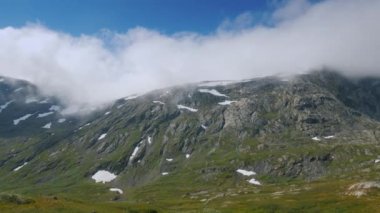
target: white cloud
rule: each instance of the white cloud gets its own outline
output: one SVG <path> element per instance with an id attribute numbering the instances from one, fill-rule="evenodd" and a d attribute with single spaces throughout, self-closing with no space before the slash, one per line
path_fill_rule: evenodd
<path id="1" fill-rule="evenodd" d="M 296 18 L 302 15 L 311 7 L 311 3 L 309 1 L 305 0 L 289 0 L 289 1 L 277 10 L 274 12 L 273 17 L 278 21 L 292 19 Z"/>
<path id="2" fill-rule="evenodd" d="M 107 42 L 96 36 L 86 36 L 74 37 L 68 34 L 54 31 L 39 25 L 30 25 L 20 28 L 11 27 L 0 29 L 0 75 L 9 76 L 28 80 L 40 86 L 45 94 L 58 96 L 68 107 L 67 111 L 76 111 L 82 107 L 92 107 L 101 105 L 130 94 L 139 93 L 176 84 L 206 80 L 239 79 L 278 74 L 279 73 L 292 74 L 305 72 L 327 66 L 352 75 L 380 75 L 380 23 L 380 0 L 328 0 L 317 4 L 310 5 L 304 1 L 292 1 L 272 14 L 274 19 L 281 17 L 281 21 L 271 27 L 262 26 L 246 27 L 252 20 L 246 14 L 228 22 L 238 27 L 227 26 L 230 31 L 217 30 L 215 34 L 205 36 L 194 33 L 179 33 L 171 36 L 143 28 L 132 29 L 123 34 L 107 33 Z"/>
<path id="3" fill-rule="evenodd" d="M 238 31 L 246 29 L 250 27 L 254 24 L 254 18 L 252 13 L 248 12 L 244 12 L 236 17 L 236 18 L 232 20 L 227 18 L 219 26 L 217 31 L 220 33 L 227 31 Z"/>

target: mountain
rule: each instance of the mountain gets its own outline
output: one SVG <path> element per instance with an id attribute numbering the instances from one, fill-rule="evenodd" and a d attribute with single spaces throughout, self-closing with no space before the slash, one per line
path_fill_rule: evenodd
<path id="1" fill-rule="evenodd" d="M 270 77 L 239 81 L 204 82 L 153 91 L 144 95 L 127 97 L 116 101 L 108 107 L 85 116 L 66 115 L 60 111 L 65 107 L 55 97 L 47 97 L 35 86 L 28 82 L 4 77 L 0 78 L 0 190 L 0 207 L 3 211 L 38 212 L 92 212 L 196 212 L 339 212 L 378 211 L 377 200 L 380 196 L 380 78 L 349 78 L 332 71 L 320 71 L 285 79 Z"/>

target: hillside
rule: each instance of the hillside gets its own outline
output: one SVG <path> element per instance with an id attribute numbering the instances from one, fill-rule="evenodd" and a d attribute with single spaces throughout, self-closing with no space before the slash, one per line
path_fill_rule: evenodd
<path id="1" fill-rule="evenodd" d="M 123 212 L 127 211 L 166 212 L 193 212 L 198 209 L 207 212 L 250 212 L 339 212 L 378 211 L 380 190 L 380 79 L 374 78 L 353 79 L 334 72 L 321 71 L 285 79 L 271 77 L 239 81 L 203 82 L 153 91 L 147 94 L 131 96 L 116 101 L 105 109 L 97 111 L 85 116 L 65 115 L 60 112 L 64 107 L 55 97 L 46 97 L 32 84 L 25 81 L 1 77 L 0 84 L 0 208 L 6 212 L 49 212 L 53 211 L 82 212 Z"/>

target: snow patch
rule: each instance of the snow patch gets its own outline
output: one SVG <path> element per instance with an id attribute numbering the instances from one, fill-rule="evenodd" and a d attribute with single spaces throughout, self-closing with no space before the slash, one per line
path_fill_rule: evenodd
<path id="1" fill-rule="evenodd" d="M 110 191 L 120 193 L 118 194 L 123 194 L 123 190 L 122 190 L 118 188 L 110 188 Z"/>
<path id="2" fill-rule="evenodd" d="M 238 169 L 235 171 L 245 176 L 251 176 L 256 175 L 256 172 L 252 171 L 250 171 L 242 169 Z M 261 183 L 257 180 L 256 179 L 251 177 L 251 179 L 247 181 L 251 184 L 257 185 L 261 185 Z"/>
<path id="3" fill-rule="evenodd" d="M 48 103 L 48 99 L 45 99 L 39 102 L 40 104 L 44 104 Z"/>
<path id="4" fill-rule="evenodd" d="M 35 97 L 28 97 L 27 99 L 26 97 L 25 103 L 27 104 L 35 102 L 38 102 L 38 99 Z"/>
<path id="5" fill-rule="evenodd" d="M 24 162 L 23 164 L 15 168 L 13 171 L 17 171 L 24 167 L 24 166 L 28 164 L 28 162 Z"/>
<path id="6" fill-rule="evenodd" d="M 208 127 L 202 124 L 201 127 L 205 130 L 207 130 Z"/>
<path id="7" fill-rule="evenodd" d="M 41 128 L 50 129 L 52 125 L 51 121 L 50 123 L 48 123 Z"/>
<path id="8" fill-rule="evenodd" d="M 332 139 L 336 137 L 333 135 L 329 136 L 325 136 L 324 139 Z"/>
<path id="9" fill-rule="evenodd" d="M 112 112 L 108 111 L 103 115 L 108 115 Z"/>
<path id="10" fill-rule="evenodd" d="M 58 151 L 60 150 L 56 151 L 50 154 L 49 156 L 52 157 L 58 154 L 60 151 Z"/>
<path id="11" fill-rule="evenodd" d="M 64 118 L 60 118 L 62 119 L 58 119 L 58 123 L 63 123 L 67 120 Z"/>
<path id="12" fill-rule="evenodd" d="M 98 139 L 99 140 L 101 140 L 105 138 L 107 134 L 108 133 L 103 133 L 105 134 L 101 134 Z"/>
<path id="13" fill-rule="evenodd" d="M 14 100 L 10 100 L 12 101 L 9 101 L 4 104 L 0 106 L 0 113 L 5 109 L 12 103 L 14 102 Z"/>
<path id="14" fill-rule="evenodd" d="M 109 182 L 115 179 L 117 176 L 114 174 L 105 170 L 100 170 L 96 172 L 91 178 L 95 180 L 96 183 L 100 182 L 104 183 Z"/>
<path id="15" fill-rule="evenodd" d="M 148 136 L 148 144 L 152 144 L 152 137 Z"/>
<path id="16" fill-rule="evenodd" d="M 186 159 L 190 158 L 190 154 L 187 154 L 185 155 Z"/>
<path id="17" fill-rule="evenodd" d="M 54 112 L 45 112 L 47 113 L 42 113 L 38 114 L 37 118 L 47 117 L 48 116 L 52 114 L 54 114 Z"/>
<path id="18" fill-rule="evenodd" d="M 92 124 L 90 123 L 88 123 L 80 127 L 79 128 L 78 130 L 82 130 L 81 129 L 90 125 Z"/>
<path id="19" fill-rule="evenodd" d="M 20 88 L 15 89 L 13 92 L 18 92 L 24 89 L 20 87 Z"/>
<path id="20" fill-rule="evenodd" d="M 60 109 L 60 106 L 56 105 L 53 105 L 48 109 L 51 111 L 60 111 L 61 107 Z"/>
<path id="21" fill-rule="evenodd" d="M 166 161 L 171 162 L 174 160 L 171 158 L 166 158 Z"/>
<path id="22" fill-rule="evenodd" d="M 198 86 L 203 87 L 221 86 L 223 86 L 237 82 L 235 81 L 206 81 L 204 82 L 200 82 L 202 83 L 198 84 Z"/>
<path id="23" fill-rule="evenodd" d="M 177 108 L 180 109 L 184 109 L 188 110 L 192 112 L 196 112 L 199 110 L 197 109 L 192 108 L 182 105 L 177 105 Z"/>
<path id="24" fill-rule="evenodd" d="M 161 173 L 163 177 L 164 176 L 165 176 L 169 174 L 168 172 L 163 172 Z"/>
<path id="25" fill-rule="evenodd" d="M 130 162 L 132 162 L 132 161 L 136 156 L 139 150 L 141 145 L 142 145 L 142 140 L 135 148 L 132 153 L 129 159 Z"/>
<path id="26" fill-rule="evenodd" d="M 225 101 L 217 103 L 220 105 L 224 105 L 223 106 L 227 105 L 231 105 L 233 103 L 238 102 L 236 101 L 225 100 Z"/>
<path id="27" fill-rule="evenodd" d="M 377 159 L 373 162 L 378 163 L 380 162 L 380 159 Z"/>
<path id="28" fill-rule="evenodd" d="M 245 176 L 250 176 L 255 175 L 257 174 L 253 171 L 249 171 L 241 169 L 238 169 L 235 171 Z"/>
<path id="29" fill-rule="evenodd" d="M 160 101 L 153 101 L 153 103 L 158 104 L 165 105 L 165 103 Z"/>
<path id="30" fill-rule="evenodd" d="M 318 137 L 313 137 L 312 140 L 316 141 L 320 141 L 322 140 Z"/>
<path id="31" fill-rule="evenodd" d="M 261 183 L 254 178 L 251 178 L 251 179 L 247 181 L 251 184 L 257 185 L 261 185 Z"/>
<path id="32" fill-rule="evenodd" d="M 215 96 L 222 97 L 228 97 L 227 95 L 223 94 L 218 91 L 214 89 L 199 89 L 198 91 L 202 93 L 207 93 L 211 94 Z"/>
<path id="33" fill-rule="evenodd" d="M 130 96 L 124 98 L 125 101 L 135 99 L 140 96 L 138 95 L 134 95 Z"/>
<path id="34" fill-rule="evenodd" d="M 32 114 L 27 114 L 17 119 L 13 120 L 13 124 L 16 125 L 18 125 L 20 122 L 25 120 L 32 116 Z"/>

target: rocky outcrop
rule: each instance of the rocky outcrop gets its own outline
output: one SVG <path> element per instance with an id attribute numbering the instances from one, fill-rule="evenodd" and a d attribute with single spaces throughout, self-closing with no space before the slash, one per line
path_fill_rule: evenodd
<path id="1" fill-rule="evenodd" d="M 362 182 L 354 184 L 350 186 L 345 194 L 348 195 L 352 196 L 361 197 L 366 195 L 372 191 L 378 190 L 376 191 L 380 192 L 380 182 L 374 181 L 368 181 L 366 182 Z"/>

